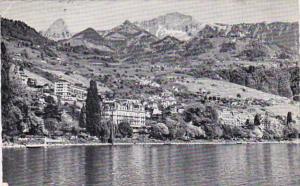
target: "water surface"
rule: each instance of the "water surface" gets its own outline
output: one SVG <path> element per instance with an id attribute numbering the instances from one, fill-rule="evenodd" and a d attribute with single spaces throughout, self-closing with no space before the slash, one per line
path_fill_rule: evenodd
<path id="1" fill-rule="evenodd" d="M 3 149 L 3 157 L 4 180 L 11 185 L 117 185 L 125 185 L 300 185 L 300 145 L 294 144 L 249 144 L 245 145 L 151 145 L 113 146 L 51 147 L 52 148 L 23 149 Z"/>

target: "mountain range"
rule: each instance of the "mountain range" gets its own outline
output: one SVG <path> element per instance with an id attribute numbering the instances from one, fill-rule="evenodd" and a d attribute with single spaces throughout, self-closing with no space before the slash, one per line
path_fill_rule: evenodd
<path id="1" fill-rule="evenodd" d="M 282 22 L 266 23 L 244 23 L 231 25 L 218 23 L 212 24 L 200 23 L 191 16 L 176 12 L 160 16 L 151 20 L 133 23 L 127 20 L 121 24 L 109 30 L 101 31 L 97 31 L 92 28 L 88 28 L 78 33 L 72 35 L 63 19 L 58 19 L 41 35 L 32 28 L 25 29 L 26 24 L 19 21 L 14 21 L 6 19 L 2 19 L 1 26 L 2 35 L 14 37 L 33 42 L 37 41 L 41 44 L 48 42 L 56 42 L 60 45 L 66 45 L 70 47 L 81 47 L 99 54 L 113 55 L 121 60 L 126 57 L 126 60 L 135 58 L 141 60 L 149 61 L 151 59 L 158 60 L 155 58 L 163 55 L 171 57 L 171 62 L 174 58 L 179 59 L 194 56 L 200 56 L 204 55 L 223 60 L 228 60 L 238 58 L 248 60 L 253 60 L 271 58 L 289 58 L 297 55 L 298 47 L 298 23 L 286 23 Z M 12 29 L 16 25 L 19 29 Z"/>
<path id="2" fill-rule="evenodd" d="M 258 39 L 262 42 L 279 44 L 296 49 L 298 47 L 299 39 L 298 24 L 297 22 L 291 23 L 282 22 L 264 23 L 266 22 L 258 23 L 250 23 L 230 24 L 214 23 L 216 24 L 201 23 L 194 19 L 190 16 L 175 12 L 176 13 L 171 13 L 146 21 L 136 22 L 136 26 L 137 25 L 155 35 L 161 39 L 167 35 L 173 36 L 181 40 L 188 40 L 195 36 L 200 36 L 205 38 L 218 37 L 216 36 L 225 37 L 252 38 Z"/>

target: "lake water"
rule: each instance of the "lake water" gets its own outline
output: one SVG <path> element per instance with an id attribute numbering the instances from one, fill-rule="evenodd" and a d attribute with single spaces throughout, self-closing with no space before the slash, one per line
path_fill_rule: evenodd
<path id="1" fill-rule="evenodd" d="M 30 149 L 3 149 L 3 158 L 4 180 L 11 185 L 82 185 L 138 185 L 300 185 L 300 145 L 294 144 L 242 144 L 240 145 L 148 145 L 118 146 L 92 146 L 70 147 L 58 147 Z"/>

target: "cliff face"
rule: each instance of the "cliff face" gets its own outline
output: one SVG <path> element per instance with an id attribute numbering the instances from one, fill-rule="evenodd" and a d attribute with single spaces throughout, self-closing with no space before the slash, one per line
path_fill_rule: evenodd
<path id="1" fill-rule="evenodd" d="M 232 68 L 217 70 L 207 70 L 205 71 L 201 69 L 195 70 L 197 71 L 193 74 L 197 77 L 208 77 L 213 79 L 218 78 L 237 84 L 245 86 L 266 92 L 286 97 L 291 98 L 293 97 L 294 100 L 299 100 L 300 89 L 299 85 L 300 79 L 300 67 L 279 67 L 281 68 L 273 67 L 269 68 L 260 66 L 261 67 L 250 66 L 248 67 L 240 67 Z"/>
<path id="2" fill-rule="evenodd" d="M 266 69 L 262 67 L 253 67 L 246 67 L 235 69 L 229 69 L 223 70 L 218 73 L 222 78 L 231 82 L 234 83 L 267 92 L 291 98 L 293 96 L 299 95 L 300 91 L 299 84 L 299 67 L 281 68 L 272 68 Z M 299 100 L 299 97 L 295 97 L 295 99 Z"/>

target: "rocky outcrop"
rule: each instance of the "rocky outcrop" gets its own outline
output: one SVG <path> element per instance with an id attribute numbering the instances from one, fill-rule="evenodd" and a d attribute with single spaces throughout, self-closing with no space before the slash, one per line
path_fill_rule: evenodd
<path id="1" fill-rule="evenodd" d="M 296 66 L 290 67 L 277 67 L 255 66 L 242 67 L 240 66 L 235 66 L 235 67 L 223 69 L 215 70 L 208 68 L 201 68 L 193 70 L 192 74 L 196 77 L 206 77 L 214 79 L 216 78 L 252 88 L 265 92 L 274 94 L 294 99 L 295 100 L 299 100 L 300 88 L 299 84 L 300 80 L 300 68 Z"/>
<path id="2" fill-rule="evenodd" d="M 151 20 L 148 20 L 137 23 L 136 24 L 142 28 L 150 32 L 160 38 L 163 38 L 167 36 L 167 35 L 175 37 L 181 40 L 185 40 L 189 39 L 191 35 L 195 35 L 197 31 L 201 25 L 196 21 L 192 18 L 192 16 L 182 14 L 177 12 L 172 12 L 174 13 L 169 13 L 165 15 L 160 16 Z"/>
<path id="3" fill-rule="evenodd" d="M 275 67 L 270 68 L 258 67 L 250 66 L 248 67 L 244 67 L 232 69 L 227 69 L 221 70 L 217 72 L 220 77 L 225 80 L 241 85 L 267 92 L 291 98 L 293 96 L 299 95 L 300 92 L 299 87 L 299 67 L 279 68 L 273 68 Z"/>

